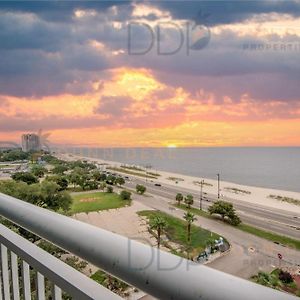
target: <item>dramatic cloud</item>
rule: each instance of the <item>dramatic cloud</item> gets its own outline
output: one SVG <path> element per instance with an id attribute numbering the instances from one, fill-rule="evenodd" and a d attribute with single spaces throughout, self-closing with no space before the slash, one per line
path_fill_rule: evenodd
<path id="1" fill-rule="evenodd" d="M 189 2 L 167 1 L 73 1 L 58 2 L 14 1 L 0 2 L 0 133 L 3 138 L 10 132 L 12 137 L 24 131 L 34 131 L 40 128 L 56 131 L 56 140 L 61 140 L 63 132 L 80 131 L 80 137 L 89 136 L 90 142 L 94 136 L 92 130 L 103 133 L 107 130 L 114 132 L 114 138 L 108 137 L 107 143 L 114 144 L 119 137 L 122 145 L 133 144 L 134 132 L 143 132 L 141 144 L 157 146 L 177 139 L 178 144 L 187 145 L 222 143 L 218 130 L 227 136 L 226 144 L 250 144 L 255 142 L 254 134 L 245 128 L 249 121 L 266 134 L 270 134 L 275 123 L 287 124 L 277 136 L 272 135 L 275 144 L 300 144 L 288 131 L 300 120 L 299 54 L 300 50 L 300 1 L 199 1 Z M 237 124 L 252 136 L 245 140 Z M 213 129 L 200 132 L 205 124 L 212 124 Z M 265 139 L 261 136 L 260 144 L 272 143 L 270 139 Z M 126 132 L 130 137 L 127 142 L 122 132 Z M 235 140 L 230 130 L 240 138 Z M 223 124 L 231 124 L 226 131 Z M 199 48 L 190 48 L 194 42 Z"/>

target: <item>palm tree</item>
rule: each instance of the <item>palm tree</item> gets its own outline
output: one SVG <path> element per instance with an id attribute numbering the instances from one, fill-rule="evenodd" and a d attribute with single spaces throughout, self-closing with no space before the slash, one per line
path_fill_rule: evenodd
<path id="1" fill-rule="evenodd" d="M 190 210 L 191 206 L 192 204 L 193 206 L 194 201 L 193 200 L 193 196 L 190 194 L 189 194 L 185 197 L 184 201 L 186 205 L 187 203 L 187 205 Z"/>
<path id="2" fill-rule="evenodd" d="M 197 220 L 194 214 L 190 213 L 191 212 L 186 212 L 183 217 L 187 222 L 187 227 L 188 241 L 190 241 L 191 237 L 191 224 L 196 220 Z"/>
<path id="3" fill-rule="evenodd" d="M 159 248 L 160 246 L 161 234 L 166 227 L 167 225 L 167 223 L 165 219 L 159 216 L 156 216 L 155 218 L 151 220 L 150 224 L 150 228 L 156 230 L 157 232 L 157 247 Z"/>
<path id="4" fill-rule="evenodd" d="M 177 203 L 178 201 L 178 206 L 180 206 L 181 202 L 182 200 L 183 202 L 183 195 L 181 193 L 177 193 L 176 198 Z"/>

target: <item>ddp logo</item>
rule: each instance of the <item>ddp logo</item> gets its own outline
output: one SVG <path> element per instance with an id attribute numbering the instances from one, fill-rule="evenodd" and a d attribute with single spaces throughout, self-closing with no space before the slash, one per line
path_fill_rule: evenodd
<path id="1" fill-rule="evenodd" d="M 191 50 L 194 51 L 198 51 L 204 49 L 209 43 L 211 39 L 211 32 L 207 22 L 209 14 L 205 14 L 200 11 L 199 12 L 193 21 L 180 22 L 170 21 L 156 22 L 155 26 L 152 26 L 147 23 L 139 22 L 130 22 L 128 25 L 128 55 L 145 55 L 149 53 L 155 48 L 157 55 L 173 55 L 184 49 L 187 55 L 189 55 Z"/>

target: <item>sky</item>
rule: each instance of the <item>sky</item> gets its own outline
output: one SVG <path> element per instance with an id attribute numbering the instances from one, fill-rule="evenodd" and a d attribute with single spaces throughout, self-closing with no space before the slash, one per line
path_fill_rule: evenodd
<path id="1" fill-rule="evenodd" d="M 42 131 L 52 144 L 106 147 L 263 146 L 300 146 L 300 0 L 264 1 L 223 1 L 35 1 L 0 1 L 0 142 L 9 141 L 20 143 L 21 134 Z"/>

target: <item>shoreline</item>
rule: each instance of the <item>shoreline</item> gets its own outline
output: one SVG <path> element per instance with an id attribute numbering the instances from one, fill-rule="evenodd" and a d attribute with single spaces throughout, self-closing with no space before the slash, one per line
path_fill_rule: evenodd
<path id="1" fill-rule="evenodd" d="M 300 206 L 298 205 L 285 202 L 269 197 L 271 195 L 291 198 L 300 200 L 300 193 L 276 189 L 250 186 L 224 181 L 220 181 L 220 195 L 231 198 L 238 201 L 246 202 L 250 204 L 263 206 L 267 208 L 283 210 L 289 212 L 300 215 Z M 158 183 L 165 184 L 180 188 L 196 191 L 200 191 L 200 185 L 194 183 L 204 180 L 203 191 L 204 192 L 217 195 L 217 180 L 207 178 L 203 178 L 180 174 L 176 173 L 157 170 L 150 170 L 148 171 L 160 174 L 157 178 L 158 179 L 148 178 Z M 89 162 L 93 162 L 99 164 L 103 164 L 106 170 L 107 164 L 114 167 L 119 167 L 126 164 L 120 162 L 105 160 L 99 158 L 89 157 L 67 153 L 56 153 L 55 155 L 64 160 L 85 160 Z M 142 179 L 146 179 L 142 177 L 129 174 L 127 175 Z M 175 180 L 172 180 L 167 178 L 177 178 L 177 184 Z"/>

